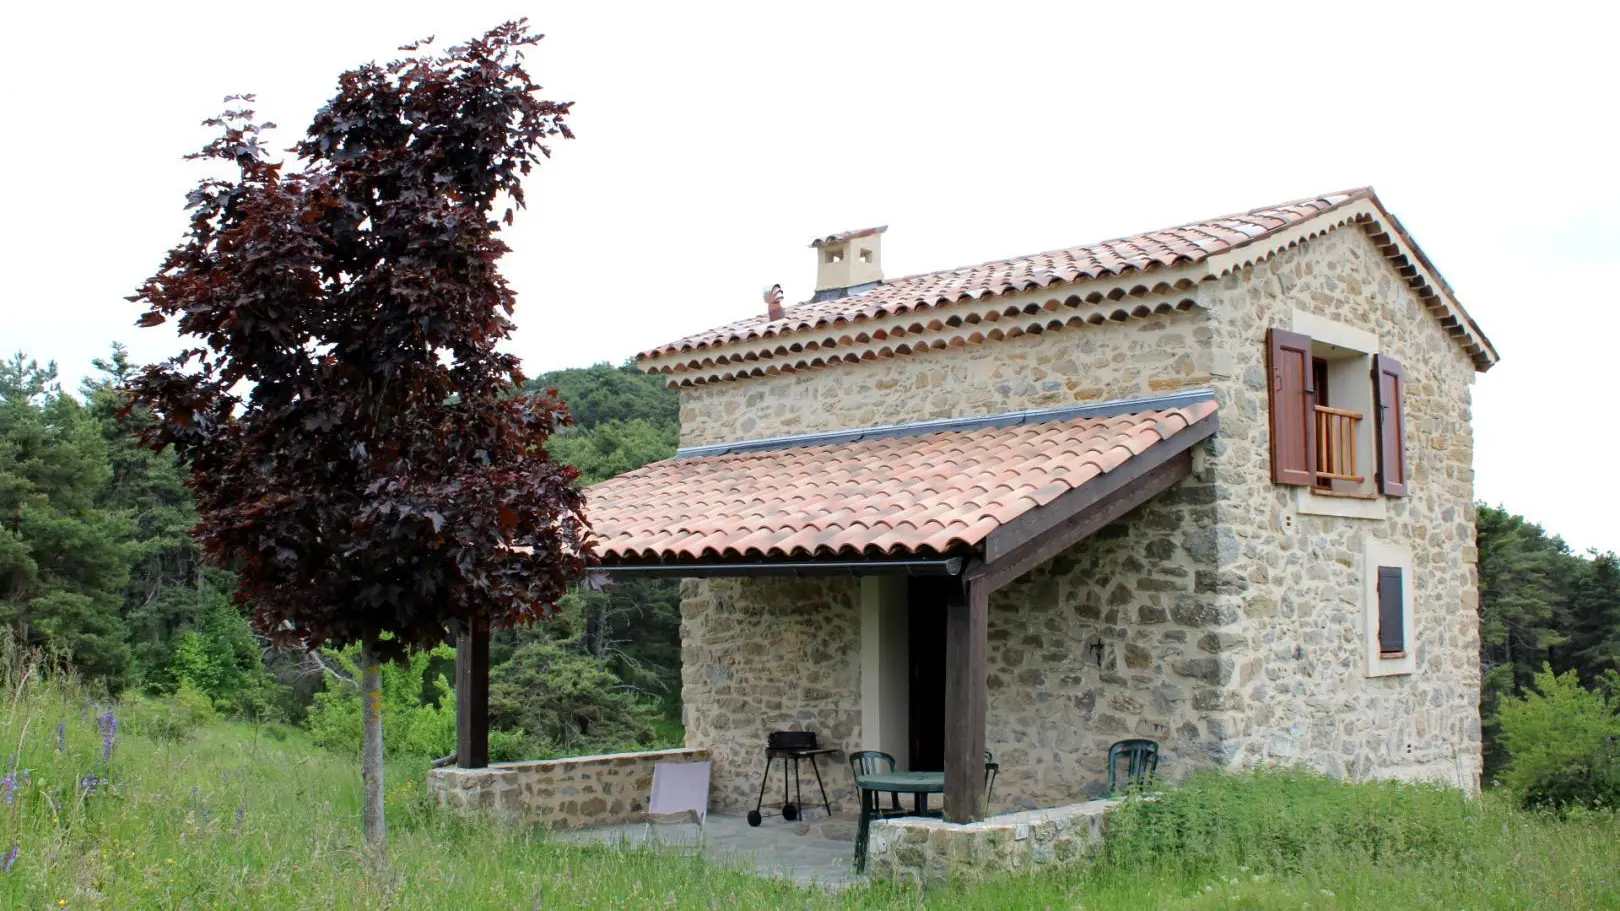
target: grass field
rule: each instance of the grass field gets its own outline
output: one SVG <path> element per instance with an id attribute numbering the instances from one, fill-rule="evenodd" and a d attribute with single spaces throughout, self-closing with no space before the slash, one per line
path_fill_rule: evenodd
<path id="1" fill-rule="evenodd" d="M 170 703 L 137 699 L 114 705 L 97 702 L 68 682 L 45 680 L 14 665 L 6 670 L 0 744 L 0 908 L 349 909 L 789 908 L 1070 909 L 1569 909 L 1620 908 L 1620 817 L 1597 813 L 1562 819 L 1517 811 L 1493 794 L 1478 802 L 1437 790 L 1386 785 L 1346 785 L 1295 772 L 1203 777 L 1121 812 L 1100 862 L 1082 872 L 1017 878 L 935 893 L 859 888 L 835 895 L 767 881 L 687 857 L 560 845 L 543 834 L 455 819 L 427 810 L 422 792 L 426 764 L 395 763 L 388 771 L 389 874 L 372 877 L 359 847 L 359 778 L 356 762 L 314 747 L 296 730 L 209 719 Z"/>

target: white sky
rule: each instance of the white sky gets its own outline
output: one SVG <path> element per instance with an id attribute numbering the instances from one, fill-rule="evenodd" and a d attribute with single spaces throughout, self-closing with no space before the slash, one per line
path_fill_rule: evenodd
<path id="1" fill-rule="evenodd" d="M 624 359 L 648 347 L 760 311 L 760 287 L 780 281 L 790 302 L 807 297 L 813 280 L 811 236 L 885 223 L 885 272 L 894 276 L 1092 241 L 1337 189 L 1372 184 L 1442 271 L 1504 358 L 1475 388 L 1477 495 L 1539 521 L 1578 548 L 1620 549 L 1613 370 L 1620 315 L 1612 270 L 1620 264 L 1619 5 L 1461 5 L 1455 13 L 1427 4 L 1060 3 L 918 4 L 384 2 L 317 3 L 13 4 L 0 20 L 9 73 L 0 88 L 0 172 L 7 176 L 8 213 L 0 223 L 0 350 L 57 360 L 70 384 L 118 339 L 142 361 L 168 356 L 178 345 L 168 329 L 136 330 L 129 295 L 183 233 L 183 196 L 200 175 L 180 158 L 207 140 L 197 121 L 218 111 L 225 93 L 257 92 L 260 115 L 283 125 L 275 141 L 290 146 L 348 66 L 393 56 L 396 45 L 433 33 L 446 45 L 523 14 L 548 35 L 529 67 L 554 100 L 576 100 L 575 131 L 530 184 L 531 207 L 506 236 L 514 251 L 503 267 L 521 296 L 514 345 L 529 372 Z"/>

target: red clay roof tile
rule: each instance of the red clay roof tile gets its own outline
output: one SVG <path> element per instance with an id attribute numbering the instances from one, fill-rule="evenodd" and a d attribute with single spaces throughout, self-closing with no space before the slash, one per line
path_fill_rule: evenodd
<path id="1" fill-rule="evenodd" d="M 672 459 L 648 465 L 589 488 L 586 498 L 599 552 L 605 562 L 688 562 L 705 559 L 800 559 L 831 556 L 931 556 L 976 546 L 994 529 L 1125 463 L 1128 459 L 1215 413 L 1215 402 L 1205 401 L 1183 407 L 1104 417 L 861 440 L 852 442 Z"/>

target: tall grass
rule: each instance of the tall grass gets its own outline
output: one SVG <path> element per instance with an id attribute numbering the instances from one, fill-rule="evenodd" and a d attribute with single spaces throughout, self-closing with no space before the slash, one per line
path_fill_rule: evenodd
<path id="1" fill-rule="evenodd" d="M 1087 869 L 1020 877 L 926 894 L 880 887 L 829 893 L 770 881 L 691 857 L 557 843 L 542 832 L 457 818 L 430 810 L 423 796 L 425 763 L 393 763 L 388 769 L 390 873 L 369 877 L 359 849 L 359 771 L 352 760 L 315 747 L 300 730 L 211 719 L 206 707 L 138 699 L 114 702 L 12 650 L 0 656 L 0 909 L 472 909 L 665 908 L 1192 909 L 1238 908 L 1565 909 L 1620 908 L 1620 825 L 1613 814 L 1584 813 L 1565 820 L 1517 811 L 1506 800 L 1469 801 L 1449 791 L 1391 785 L 1349 785 L 1294 772 L 1199 776 L 1151 800 L 1132 802 L 1114 820 L 1105 852 Z"/>

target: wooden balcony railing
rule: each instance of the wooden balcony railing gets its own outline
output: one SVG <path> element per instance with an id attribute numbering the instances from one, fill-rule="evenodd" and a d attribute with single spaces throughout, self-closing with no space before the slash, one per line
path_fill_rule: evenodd
<path id="1" fill-rule="evenodd" d="M 1363 417 L 1360 413 L 1322 406 L 1315 406 L 1316 457 L 1316 473 L 1318 485 L 1330 487 L 1335 480 L 1357 483 L 1364 482 L 1364 477 L 1357 472 L 1356 446 L 1359 424 Z"/>

